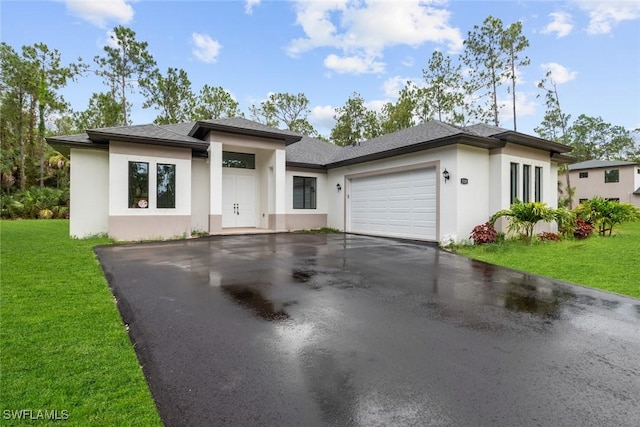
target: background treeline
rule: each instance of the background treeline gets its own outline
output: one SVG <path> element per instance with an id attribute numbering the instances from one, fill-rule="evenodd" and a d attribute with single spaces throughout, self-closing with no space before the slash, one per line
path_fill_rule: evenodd
<path id="1" fill-rule="evenodd" d="M 69 161 L 46 144 L 45 136 L 80 133 L 91 128 L 131 125 L 131 94 L 135 90 L 144 95 L 142 107 L 157 110 L 156 125 L 216 118 L 244 116 L 239 104 L 224 87 L 206 85 L 195 92 L 185 69 L 169 67 L 165 71 L 158 68 L 147 42 L 137 40 L 134 30 L 120 26 L 113 29 L 112 39 L 90 63 L 80 58 L 73 62 L 64 63 L 60 52 L 42 43 L 17 48 L 0 43 L 0 168 L 3 217 L 29 216 L 48 217 L 65 216 L 68 209 L 52 209 L 51 201 L 57 197 L 35 189 L 57 188 L 59 208 L 68 206 Z M 249 118 L 268 125 L 331 141 L 338 145 L 348 145 L 435 119 L 461 126 L 477 123 L 487 123 L 517 130 L 517 85 L 519 71 L 531 64 L 526 54 L 529 42 L 523 34 L 520 21 L 506 26 L 500 19 L 490 16 L 467 33 L 463 52 L 455 58 L 436 50 L 426 62 L 421 82 L 408 81 L 399 92 L 397 100 L 384 105 L 380 111 L 369 108 L 359 92 L 351 93 L 344 105 L 335 109 L 335 125 L 328 136 L 320 135 L 310 122 L 310 102 L 304 93 L 273 93 L 266 100 L 248 108 Z M 577 160 L 600 159 L 640 161 L 640 148 L 636 142 L 637 131 L 608 123 L 601 118 L 581 115 L 574 119 L 563 109 L 554 76 L 548 73 L 541 78 L 539 86 L 546 108 L 543 120 L 535 130 L 538 136 L 573 146 Z M 62 89 L 90 73 L 102 77 L 104 91 L 90 95 L 85 110 L 75 112 L 60 94 Z M 500 111 L 504 107 L 511 109 L 512 123 L 499 123 Z M 506 89 L 510 96 L 508 107 L 500 103 L 498 94 Z M 47 206 L 39 210 L 30 206 Z"/>

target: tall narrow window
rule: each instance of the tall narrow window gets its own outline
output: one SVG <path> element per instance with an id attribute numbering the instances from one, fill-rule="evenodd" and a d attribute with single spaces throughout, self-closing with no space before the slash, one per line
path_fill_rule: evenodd
<path id="1" fill-rule="evenodd" d="M 535 167 L 534 188 L 534 193 L 535 201 L 537 202 L 541 202 L 542 200 L 542 167 Z"/>
<path id="2" fill-rule="evenodd" d="M 293 176 L 293 209 L 316 209 L 316 191 L 317 185 L 315 177 L 305 177 Z"/>
<path id="3" fill-rule="evenodd" d="M 530 192 L 531 166 L 529 165 L 523 165 L 523 202 L 526 203 L 530 202 Z"/>
<path id="4" fill-rule="evenodd" d="M 129 197 L 128 204 L 129 208 L 148 208 L 149 184 L 149 164 L 146 162 L 133 162 L 129 161 L 129 177 L 128 181 L 129 193 Z"/>
<path id="5" fill-rule="evenodd" d="M 157 164 L 157 208 L 175 208 L 175 188 L 176 166 L 173 164 Z"/>
<path id="6" fill-rule="evenodd" d="M 518 169 L 519 165 L 516 163 L 511 163 L 510 166 L 510 203 L 513 205 L 518 198 Z"/>

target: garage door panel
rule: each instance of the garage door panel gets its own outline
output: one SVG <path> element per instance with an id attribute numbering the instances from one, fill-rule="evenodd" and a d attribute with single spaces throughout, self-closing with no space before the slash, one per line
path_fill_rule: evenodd
<path id="1" fill-rule="evenodd" d="M 435 169 L 431 168 L 390 174 L 380 175 L 351 180 L 350 205 L 351 231 L 355 232 L 430 240 L 436 240 L 436 186 Z"/>

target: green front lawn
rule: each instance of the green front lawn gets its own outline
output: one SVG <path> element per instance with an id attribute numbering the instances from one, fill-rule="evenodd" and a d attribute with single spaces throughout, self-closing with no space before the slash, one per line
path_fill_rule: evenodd
<path id="1" fill-rule="evenodd" d="M 0 416 L 4 425 L 30 425 L 42 422 L 28 419 L 39 415 L 38 411 L 57 411 L 57 417 L 68 416 L 65 425 L 162 425 L 144 377 L 101 269 L 92 250 L 95 245 L 108 243 L 107 239 L 72 240 L 68 235 L 68 220 L 21 220 L 0 222 Z M 11 419 L 11 411 L 32 410 L 24 421 Z"/>
<path id="2" fill-rule="evenodd" d="M 640 222 L 618 225 L 614 230 L 614 235 L 610 237 L 600 237 L 596 235 L 584 240 L 567 240 L 560 242 L 544 242 L 527 245 L 522 241 L 509 241 L 498 244 L 475 246 L 465 246 L 457 248 L 455 252 L 486 262 L 559 279 L 566 281 L 633 297 L 640 298 Z"/>

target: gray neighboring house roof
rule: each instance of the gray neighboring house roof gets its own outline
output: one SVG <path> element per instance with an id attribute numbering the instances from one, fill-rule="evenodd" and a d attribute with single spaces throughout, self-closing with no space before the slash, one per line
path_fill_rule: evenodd
<path id="1" fill-rule="evenodd" d="M 569 166 L 569 170 L 578 170 L 599 168 L 635 165 L 639 163 L 624 161 L 620 161 L 598 160 L 589 160 L 582 162 L 576 163 Z"/>

